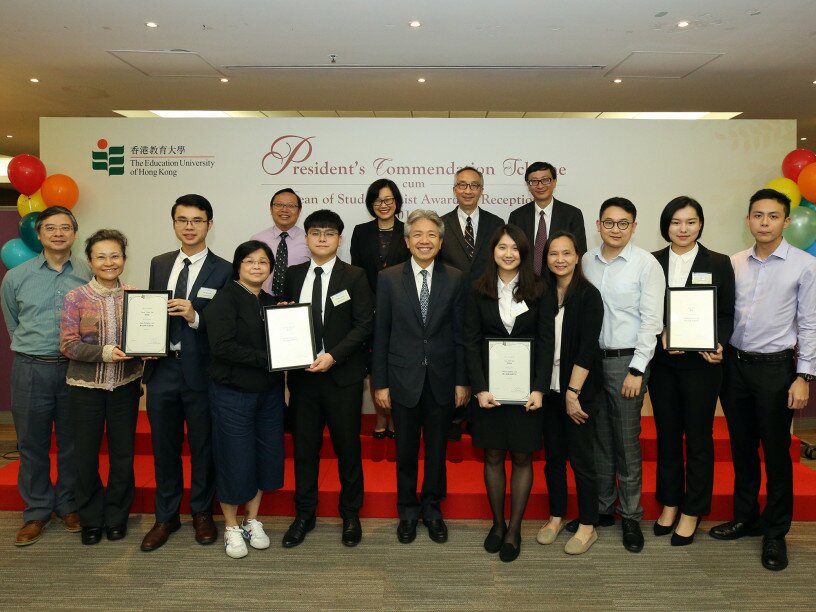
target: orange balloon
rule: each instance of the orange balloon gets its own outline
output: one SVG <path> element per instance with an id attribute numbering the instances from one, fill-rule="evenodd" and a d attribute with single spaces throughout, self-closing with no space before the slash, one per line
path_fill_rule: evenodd
<path id="1" fill-rule="evenodd" d="M 797 185 L 798 185 L 800 192 L 803 197 L 811 202 L 814 202 L 816 197 L 816 161 L 804 167 L 798 177 Z"/>
<path id="2" fill-rule="evenodd" d="M 72 178 L 66 175 L 60 174 L 56 174 L 47 177 L 40 188 L 43 200 L 48 207 L 55 206 L 62 206 L 69 209 L 72 208 L 77 201 L 79 196 L 78 186 Z"/>

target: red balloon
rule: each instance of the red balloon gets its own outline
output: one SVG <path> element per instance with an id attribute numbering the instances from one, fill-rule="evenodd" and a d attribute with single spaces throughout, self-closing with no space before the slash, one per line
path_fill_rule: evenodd
<path id="1" fill-rule="evenodd" d="M 800 172 L 797 184 L 803 197 L 811 202 L 816 201 L 816 163 L 807 166 Z"/>
<path id="2" fill-rule="evenodd" d="M 29 196 L 33 194 L 39 189 L 46 177 L 46 170 L 44 165 L 41 160 L 34 156 L 27 154 L 16 155 L 9 163 L 7 170 L 8 177 L 13 187 L 23 194 Z"/>
<path id="3" fill-rule="evenodd" d="M 785 177 L 797 183 L 800 172 L 807 166 L 812 163 L 816 162 L 816 153 L 808 149 L 800 148 L 787 154 L 782 163 L 782 174 Z"/>
<path id="4" fill-rule="evenodd" d="M 60 174 L 56 174 L 47 177 L 42 184 L 41 190 L 41 194 L 46 206 L 62 206 L 66 208 L 72 208 L 78 199 L 79 195 L 78 186 L 72 178 L 66 175 Z"/>

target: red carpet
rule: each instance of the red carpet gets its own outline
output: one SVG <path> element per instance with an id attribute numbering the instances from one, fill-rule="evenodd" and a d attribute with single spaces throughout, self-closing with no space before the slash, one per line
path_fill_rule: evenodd
<path id="1" fill-rule="evenodd" d="M 448 496 L 443 508 L 446 518 L 490 518 L 490 513 L 484 490 L 480 449 L 473 448 L 466 433 L 460 442 L 450 442 L 448 449 Z M 375 440 L 370 436 L 374 418 L 366 414 L 364 418 L 362 441 L 366 492 L 362 517 L 396 517 L 395 450 L 393 439 Z M 717 417 L 714 428 L 715 452 L 715 485 L 710 520 L 727 520 L 731 518 L 733 472 L 725 420 Z M 137 435 L 135 468 L 137 489 L 132 511 L 139 513 L 152 513 L 155 487 L 149 428 L 146 414 L 140 413 Z M 816 521 L 816 472 L 799 463 L 799 440 L 794 436 L 790 451 L 794 462 L 794 520 Z M 653 419 L 644 417 L 642 421 L 643 477 L 644 483 L 642 501 L 646 519 L 655 519 L 660 512 L 655 499 L 656 443 Z M 319 514 L 325 516 L 337 516 L 339 485 L 336 461 L 328 434 L 325 434 L 321 460 Z M 286 435 L 287 458 L 284 489 L 264 495 L 261 513 L 267 515 L 292 515 L 294 480 L 291 437 Z M 22 502 L 17 491 L 18 461 L 0 469 L 0 510 L 23 510 Z M 548 505 L 543 474 L 543 458 L 539 452 L 534 461 L 535 478 L 533 490 L 526 514 L 527 518 L 543 518 L 548 515 Z M 570 498 L 568 516 L 577 515 L 574 481 L 569 473 Z M 108 467 L 104 448 L 100 460 L 104 479 Z M 185 459 L 185 470 L 189 470 L 189 462 Z M 765 499 L 763 486 L 761 502 Z M 188 503 L 185 495 L 183 507 Z"/>

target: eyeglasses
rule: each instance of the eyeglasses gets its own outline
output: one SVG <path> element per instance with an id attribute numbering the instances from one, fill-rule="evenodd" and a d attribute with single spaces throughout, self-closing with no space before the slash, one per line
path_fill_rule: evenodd
<path id="1" fill-rule="evenodd" d="M 296 204 L 282 203 L 273 203 L 272 206 L 274 209 L 281 210 L 286 210 L 293 211 L 298 209 L 300 207 Z"/>
<path id="2" fill-rule="evenodd" d="M 337 230 L 324 230 L 310 229 L 307 233 L 310 237 L 315 238 L 325 237 L 326 238 L 334 238 L 340 235 Z"/>
<path id="3" fill-rule="evenodd" d="M 99 264 L 103 264 L 109 261 L 109 262 L 118 264 L 124 259 L 123 255 L 119 254 L 113 254 L 109 256 L 103 255 L 99 255 L 92 258 L 93 261 Z"/>
<path id="4" fill-rule="evenodd" d="M 72 225 L 65 224 L 65 225 L 49 225 L 40 226 L 42 231 L 47 234 L 53 234 L 58 231 L 62 233 L 71 233 L 74 229 Z"/>
<path id="5" fill-rule="evenodd" d="M 554 178 L 543 178 L 541 179 L 530 179 L 525 182 L 530 186 L 535 187 L 540 185 L 547 186 L 554 182 Z"/>
<path id="6" fill-rule="evenodd" d="M 455 182 L 455 187 L 460 190 L 463 191 L 467 190 L 468 188 L 475 191 L 482 188 L 482 184 L 477 182 L 470 182 L 472 183 L 464 182 Z"/>
<path id="7" fill-rule="evenodd" d="M 256 259 L 246 258 L 241 261 L 241 263 L 251 266 L 258 266 L 263 267 L 270 266 L 271 262 L 266 259 Z"/>
<path id="8" fill-rule="evenodd" d="M 174 219 L 174 226 L 184 227 L 190 224 L 196 228 L 200 228 L 209 221 L 207 219 L 199 218 L 188 219 L 183 217 L 178 218 Z"/>
<path id="9" fill-rule="evenodd" d="M 618 229 L 623 231 L 627 229 L 627 228 L 633 223 L 627 220 L 623 220 L 615 221 L 610 219 L 606 219 L 600 222 L 604 228 L 609 230 L 617 225 Z"/>
<path id="10" fill-rule="evenodd" d="M 384 206 L 389 207 L 395 203 L 395 197 L 387 197 L 385 198 L 379 198 L 374 200 L 373 204 L 377 206 Z"/>

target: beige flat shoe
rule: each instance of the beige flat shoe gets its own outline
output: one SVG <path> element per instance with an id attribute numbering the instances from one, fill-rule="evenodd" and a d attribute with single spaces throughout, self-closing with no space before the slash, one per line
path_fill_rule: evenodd
<path id="1" fill-rule="evenodd" d="M 560 525 L 557 530 L 549 526 L 551 525 L 549 519 L 539 530 L 536 539 L 539 544 L 546 545 L 552 544 L 556 539 L 558 535 L 566 526 L 566 522 L 562 520 Z"/>
<path id="2" fill-rule="evenodd" d="M 585 553 L 597 541 L 598 537 L 597 532 L 594 530 L 592 535 L 588 541 L 584 542 L 575 536 L 571 537 L 565 546 L 564 552 L 571 555 L 579 555 Z"/>

